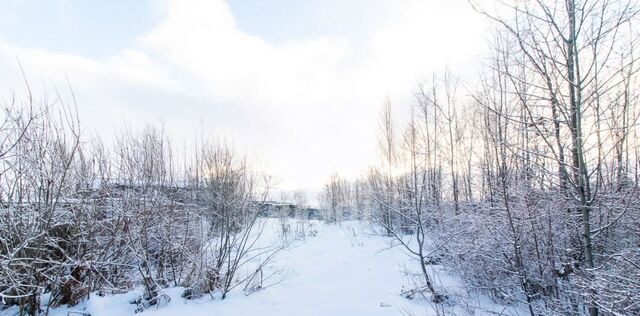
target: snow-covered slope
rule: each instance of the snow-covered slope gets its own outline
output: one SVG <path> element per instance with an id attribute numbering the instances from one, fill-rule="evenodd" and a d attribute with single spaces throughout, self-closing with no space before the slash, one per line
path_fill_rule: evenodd
<path id="1" fill-rule="evenodd" d="M 165 291 L 172 299 L 168 305 L 161 308 L 153 307 L 139 315 L 158 316 L 181 315 L 195 316 L 216 315 L 258 315 L 262 316 L 303 315 L 368 315 L 437 315 L 436 309 L 460 315 L 474 313 L 478 315 L 489 313 L 517 314 L 517 310 L 495 304 L 486 298 L 463 294 L 456 277 L 436 267 L 431 271 L 438 287 L 446 291 L 452 300 L 442 306 L 437 306 L 424 299 L 409 300 L 400 295 L 403 288 L 412 285 L 406 270 L 417 269 L 416 263 L 398 247 L 389 248 L 391 239 L 370 234 L 367 224 L 360 222 L 345 222 L 339 225 L 316 223 L 317 235 L 291 242 L 288 247 L 279 253 L 268 269 L 278 273 L 273 285 L 246 297 L 241 290 L 233 290 L 225 300 L 213 299 L 209 297 L 188 301 L 180 297 L 182 288 L 169 289 Z M 88 302 L 70 309 L 53 310 L 52 315 L 67 315 L 68 310 L 84 310 L 94 316 L 116 316 L 133 314 L 136 307 L 128 302 L 139 293 L 132 293 L 106 297 L 93 296 Z M 269 229 L 265 230 L 265 239 L 273 239 L 277 234 L 277 220 L 271 220 Z"/>

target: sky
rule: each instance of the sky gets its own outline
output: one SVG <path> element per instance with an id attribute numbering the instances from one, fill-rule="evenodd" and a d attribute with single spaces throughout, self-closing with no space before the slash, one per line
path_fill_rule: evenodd
<path id="1" fill-rule="evenodd" d="M 51 0 L 0 0 L 0 104 L 26 91 L 19 64 L 23 68 L 33 91 L 42 98 L 56 88 L 69 99 L 66 79 L 73 88 L 85 134 L 99 135 L 107 141 L 123 127 L 136 129 L 148 124 L 162 124 L 175 143 L 191 141 L 196 133 L 224 139 L 255 162 L 259 169 L 274 176 L 279 189 L 317 191 L 333 172 L 352 179 L 363 173 L 377 157 L 378 118 L 385 96 L 389 95 L 398 121 L 414 102 L 413 95 L 420 83 L 446 67 L 466 77 L 473 74 L 486 47 L 488 23 L 463 0 L 141 0 Z"/>

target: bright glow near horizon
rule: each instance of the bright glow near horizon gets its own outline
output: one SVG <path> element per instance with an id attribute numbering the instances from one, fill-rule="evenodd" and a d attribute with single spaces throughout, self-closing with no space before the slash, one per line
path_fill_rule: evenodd
<path id="1" fill-rule="evenodd" d="M 300 1 L 220 0 L 114 1 L 110 2 L 61 0 L 44 3 L 31 0 L 18 3 L 0 0 L 4 9 L 0 16 L 0 97 L 4 103 L 25 90 L 16 58 L 20 61 L 36 93 L 50 92 L 51 86 L 64 87 L 68 77 L 78 101 L 80 117 L 86 134 L 98 134 L 107 140 L 123 125 L 135 127 L 162 122 L 175 143 L 192 139 L 197 132 L 232 140 L 237 148 L 259 161 L 262 168 L 277 178 L 281 190 L 317 190 L 333 171 L 350 178 L 357 176 L 375 159 L 378 115 L 385 95 L 389 95 L 399 117 L 413 103 L 412 94 L 418 84 L 446 65 L 458 73 L 472 76 L 486 41 L 487 23 L 463 0 L 446 1 L 432 0 L 320 0 Z"/>

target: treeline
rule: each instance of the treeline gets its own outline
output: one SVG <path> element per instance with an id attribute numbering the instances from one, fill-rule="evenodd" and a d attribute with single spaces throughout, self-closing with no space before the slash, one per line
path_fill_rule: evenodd
<path id="1" fill-rule="evenodd" d="M 257 178 L 244 158 L 223 143 L 204 139 L 198 140 L 192 149 L 177 151 L 161 128 L 149 126 L 138 132 L 124 131 L 115 137 L 114 145 L 107 147 L 100 140 L 83 138 L 74 105 L 64 104 L 62 99 L 38 102 L 29 97 L 24 104 L 12 103 L 5 107 L 0 128 L 0 300 L 0 310 L 17 306 L 19 314 L 37 315 L 59 305 L 74 305 L 93 294 L 102 295 L 125 292 L 142 287 L 145 293 L 133 302 L 139 312 L 152 305 L 163 304 L 169 299 L 161 290 L 169 286 L 185 286 L 184 298 L 195 298 L 207 294 L 224 298 L 229 290 L 242 284 L 246 293 L 260 288 L 261 278 L 237 273 L 258 252 L 276 251 L 268 247 L 255 250 L 253 245 L 262 228 L 256 221 L 259 202 L 268 189 L 268 183 Z M 250 270 L 260 274 L 261 263 Z"/>
<path id="2" fill-rule="evenodd" d="M 424 265 L 445 263 L 463 277 L 470 290 L 484 293 L 502 302 L 523 304 L 531 315 L 638 315 L 640 310 L 640 195 L 638 191 L 640 168 L 638 52 L 638 5 L 633 1 L 509 1 L 496 4 L 493 12 L 478 5 L 474 8 L 496 24 L 496 29 L 480 80 L 462 85 L 451 71 L 438 75 L 418 89 L 410 120 L 402 125 L 394 124 L 388 100 L 381 114 L 380 162 L 354 184 L 332 179 L 325 189 L 324 202 L 332 210 L 355 208 L 379 225 L 382 233 L 392 236 L 420 261 L 424 279 L 417 292 L 426 293 L 436 302 L 446 299 L 446 292 L 435 285 Z M 335 196 L 352 196 L 348 199 L 331 199 Z M 334 194 L 337 187 L 348 193 Z"/>

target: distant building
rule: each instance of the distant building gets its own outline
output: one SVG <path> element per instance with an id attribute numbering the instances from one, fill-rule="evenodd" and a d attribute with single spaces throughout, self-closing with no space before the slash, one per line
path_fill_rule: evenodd
<path id="1" fill-rule="evenodd" d="M 319 209 L 315 208 L 301 208 L 297 205 L 292 203 L 282 202 L 267 201 L 257 203 L 259 211 L 260 216 L 265 217 L 277 217 L 283 214 L 288 217 L 293 218 L 301 216 L 306 219 L 313 219 L 318 220 L 322 219 L 321 213 Z"/>

